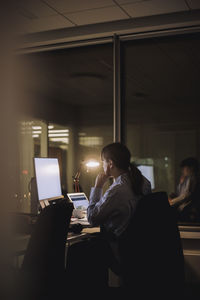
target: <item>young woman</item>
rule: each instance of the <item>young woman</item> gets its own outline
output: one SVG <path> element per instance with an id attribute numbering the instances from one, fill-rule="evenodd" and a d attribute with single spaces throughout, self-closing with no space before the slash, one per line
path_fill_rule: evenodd
<path id="1" fill-rule="evenodd" d="M 101 226 L 102 230 L 100 235 L 88 241 L 77 243 L 68 248 L 68 269 L 70 276 L 70 286 L 77 283 L 77 269 L 84 270 L 84 276 L 79 283 L 84 287 L 89 282 L 90 286 L 97 289 L 98 293 L 106 288 L 108 283 L 108 268 L 111 268 L 116 274 L 120 274 L 120 258 L 118 246 L 118 238 L 126 228 L 136 208 L 138 202 L 142 196 L 152 192 L 150 183 L 141 173 L 134 164 L 130 164 L 130 153 L 126 146 L 120 143 L 113 143 L 103 148 L 101 155 L 103 163 L 104 172 L 99 174 L 96 179 L 95 186 L 91 189 L 90 200 L 88 210 L 88 221 L 94 226 Z M 114 182 L 103 195 L 103 186 L 110 177 L 114 178 Z"/>
<path id="2" fill-rule="evenodd" d="M 96 179 L 95 186 L 91 189 L 89 206 L 88 209 L 88 221 L 94 226 L 102 226 L 107 232 L 112 234 L 117 237 L 121 235 L 128 225 L 130 219 L 134 214 L 138 202 L 142 196 L 151 193 L 151 184 L 141 173 L 134 164 L 130 162 L 131 155 L 130 152 L 126 146 L 120 143 L 113 143 L 104 147 L 101 153 L 101 157 L 103 162 L 103 168 L 104 172 L 99 174 Z M 103 186 L 111 176 L 114 180 L 113 183 L 103 195 Z"/>

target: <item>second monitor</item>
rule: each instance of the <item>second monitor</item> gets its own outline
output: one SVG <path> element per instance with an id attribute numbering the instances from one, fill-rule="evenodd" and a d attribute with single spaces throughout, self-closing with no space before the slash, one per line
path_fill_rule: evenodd
<path id="1" fill-rule="evenodd" d="M 73 202 L 75 210 L 76 209 L 80 209 L 86 211 L 88 207 L 89 203 L 89 202 L 86 195 L 84 194 L 86 193 L 68 193 L 67 195 L 72 202 Z"/>

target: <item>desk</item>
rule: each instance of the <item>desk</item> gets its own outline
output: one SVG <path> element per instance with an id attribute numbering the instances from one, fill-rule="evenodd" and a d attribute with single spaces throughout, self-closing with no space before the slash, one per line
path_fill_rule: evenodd
<path id="1" fill-rule="evenodd" d="M 70 226 L 71 225 L 73 225 L 78 223 L 82 225 L 82 226 L 86 228 L 91 227 L 91 226 L 86 217 L 84 218 L 79 219 L 77 218 L 71 218 Z"/>
<path id="2" fill-rule="evenodd" d="M 185 279 L 187 284 L 194 284 L 194 283 L 199 285 L 200 281 L 200 226 L 198 225 L 194 226 L 184 225 L 179 225 L 179 229 L 180 233 L 184 256 L 185 266 Z"/>
<path id="3" fill-rule="evenodd" d="M 69 242 L 80 240 L 84 238 L 87 238 L 92 235 L 91 234 L 100 232 L 100 228 L 98 227 L 89 227 L 91 228 L 87 227 L 89 228 L 83 228 L 82 232 L 80 234 L 76 234 L 69 232 L 68 235 L 67 240 L 67 244 L 71 243 Z"/>

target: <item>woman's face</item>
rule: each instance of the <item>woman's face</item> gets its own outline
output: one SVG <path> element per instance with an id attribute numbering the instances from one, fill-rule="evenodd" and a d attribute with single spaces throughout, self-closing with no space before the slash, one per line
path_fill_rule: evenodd
<path id="1" fill-rule="evenodd" d="M 110 165 L 109 160 L 107 160 L 103 158 L 102 160 L 104 173 L 108 176 L 111 176 L 110 169 Z"/>
<path id="2" fill-rule="evenodd" d="M 182 168 L 182 175 L 185 177 L 190 176 L 192 172 L 191 168 L 190 168 L 186 166 Z"/>

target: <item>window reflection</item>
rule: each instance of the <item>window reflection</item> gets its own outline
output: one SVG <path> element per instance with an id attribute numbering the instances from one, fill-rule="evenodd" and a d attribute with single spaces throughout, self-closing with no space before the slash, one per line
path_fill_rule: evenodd
<path id="1" fill-rule="evenodd" d="M 46 156 L 53 157 L 58 157 L 61 171 L 61 179 L 63 194 L 74 191 L 73 178 L 83 161 L 94 160 L 100 162 L 100 151 L 103 146 L 113 141 L 113 111 L 112 107 L 113 97 L 113 54 L 112 44 L 103 44 L 77 48 L 73 48 L 22 55 L 20 58 L 27 76 L 25 75 L 26 80 L 22 83 L 25 96 L 24 114 L 39 119 L 45 120 L 48 124 L 48 130 L 46 127 L 46 139 L 44 143 L 40 143 L 41 135 L 40 128 L 34 128 L 33 139 L 35 146 L 35 156 L 45 156 L 43 152 L 42 145 L 46 146 Z M 85 167 L 81 170 L 80 184 L 82 189 L 88 196 L 90 192 L 90 188 L 94 183 L 95 177 L 101 169 L 101 165 L 97 168 L 92 169 Z M 31 154 L 28 160 L 32 163 Z M 33 124 L 37 127 L 41 124 Z"/>
<path id="2" fill-rule="evenodd" d="M 92 131 L 85 128 L 85 132 L 77 132 L 75 128 L 58 125 L 59 124 L 49 123 L 48 128 L 48 137 L 49 143 L 48 152 L 48 156 L 52 158 L 58 158 L 59 163 L 60 167 L 62 191 L 65 196 L 69 192 L 74 192 L 74 187 L 73 178 L 78 170 L 80 169 L 81 174 L 80 177 L 80 189 L 88 195 L 91 187 L 94 183 L 96 175 L 101 171 L 100 151 L 104 142 L 103 136 L 91 136 Z M 92 133 L 96 134 L 95 129 Z M 76 156 L 73 154 L 76 153 Z M 110 139 L 110 132 L 109 137 Z"/>
<path id="3" fill-rule="evenodd" d="M 136 164 L 153 166 L 155 183 L 155 191 L 165 190 L 169 196 L 171 192 L 176 190 L 181 175 L 180 162 L 188 157 L 195 157 L 200 159 L 200 123 L 199 118 L 200 106 L 199 102 L 200 94 L 198 70 L 200 58 L 200 43 L 199 34 L 172 37 L 156 38 L 145 40 L 131 41 L 124 43 L 125 84 L 126 106 L 126 134 L 127 144 L 131 151 Z M 193 222 L 191 217 L 184 219 Z M 200 223 L 200 218 L 195 220 Z"/>
<path id="4" fill-rule="evenodd" d="M 19 184 L 19 190 L 15 194 L 15 198 L 18 203 L 17 206 L 19 211 L 23 212 L 27 212 L 29 213 L 35 209 L 31 206 L 36 204 L 32 203 L 31 192 L 31 185 L 32 179 L 35 175 L 33 165 L 33 157 L 39 157 L 43 156 L 43 157 L 47 156 L 46 140 L 47 140 L 46 134 L 47 130 L 46 131 L 47 124 L 39 120 L 24 120 L 19 123 Z"/>
<path id="5" fill-rule="evenodd" d="M 67 189 L 68 189 L 67 184 L 67 179 L 68 181 L 67 174 L 67 164 L 69 145 L 69 137 L 70 131 L 69 133 L 69 128 L 55 124 L 51 123 L 49 123 L 48 128 L 48 156 L 52 158 L 58 158 L 59 165 L 60 169 L 61 181 L 62 192 L 66 197 Z"/>

